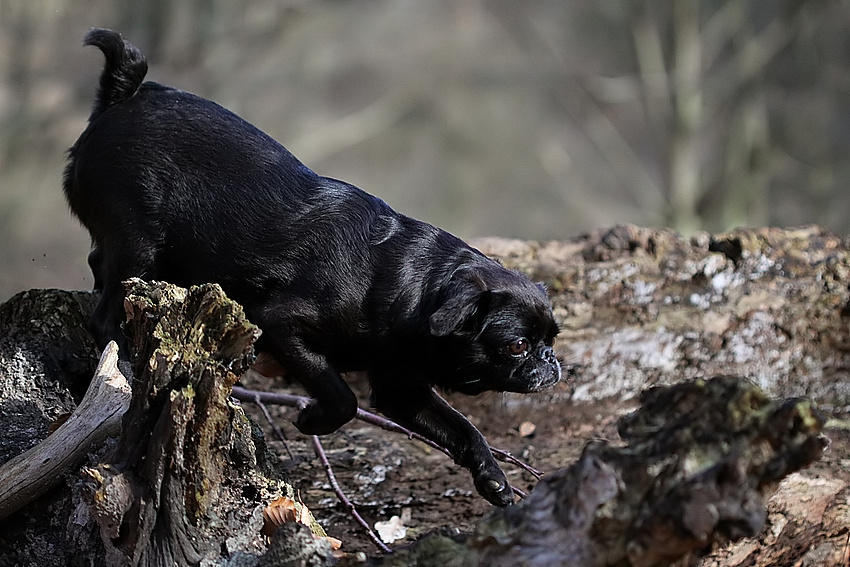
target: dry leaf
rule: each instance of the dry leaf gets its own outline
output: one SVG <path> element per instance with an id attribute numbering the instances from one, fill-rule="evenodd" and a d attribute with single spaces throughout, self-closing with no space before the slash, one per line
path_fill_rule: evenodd
<path id="1" fill-rule="evenodd" d="M 311 514 L 308 509 L 307 506 L 302 504 L 299 516 L 298 515 L 297 521 L 305 525 L 310 526 L 312 518 Z"/>
<path id="2" fill-rule="evenodd" d="M 271 502 L 263 511 L 264 525 L 262 531 L 264 535 L 271 536 L 275 531 L 277 527 L 287 522 L 294 522 L 299 521 L 309 526 L 309 512 L 306 506 L 300 503 L 300 510 L 297 502 L 290 498 L 286 497 L 281 497 Z M 306 521 L 301 520 L 306 517 Z"/>
<path id="3" fill-rule="evenodd" d="M 297 522 L 305 525 L 311 527 L 312 516 L 307 506 L 288 497 L 280 497 L 270 503 L 263 511 L 264 525 L 260 533 L 269 537 L 273 535 L 278 526 L 288 522 Z M 327 540 L 333 550 L 341 549 L 342 541 L 326 535 L 323 539 Z"/>
<path id="4" fill-rule="evenodd" d="M 342 544 L 341 540 L 334 538 L 330 536 L 326 536 L 325 538 L 330 544 L 333 550 L 337 550 L 341 548 Z"/>
<path id="5" fill-rule="evenodd" d="M 536 429 L 536 425 L 529 421 L 525 421 L 520 424 L 518 429 L 521 437 L 528 437 L 534 434 Z"/>

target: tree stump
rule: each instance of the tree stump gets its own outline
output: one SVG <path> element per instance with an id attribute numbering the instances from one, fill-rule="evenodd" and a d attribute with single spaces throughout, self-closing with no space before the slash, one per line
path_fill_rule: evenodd
<path id="1" fill-rule="evenodd" d="M 86 501 L 100 529 L 108 564 L 137 566 L 196 565 L 204 559 L 220 556 L 223 541 L 253 521 L 259 543 L 261 520 L 257 518 L 256 486 L 250 487 L 257 464 L 250 423 L 238 407 L 229 402 L 231 388 L 253 359 L 252 345 L 260 331 L 245 319 L 241 306 L 227 298 L 218 285 L 203 285 L 186 290 L 167 284 L 130 281 L 125 306 L 127 317 L 125 332 L 134 348 L 132 402 L 124 417 L 122 434 L 109 461 L 84 470 Z"/>

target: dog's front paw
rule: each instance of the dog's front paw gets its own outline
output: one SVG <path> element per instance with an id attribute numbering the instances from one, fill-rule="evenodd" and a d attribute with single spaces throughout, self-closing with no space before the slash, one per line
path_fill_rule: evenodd
<path id="1" fill-rule="evenodd" d="M 482 496 L 492 504 L 498 506 L 506 506 L 514 503 L 514 493 L 503 472 L 497 466 L 495 470 L 485 470 L 478 474 L 474 478 L 474 484 L 478 492 Z"/>
<path id="2" fill-rule="evenodd" d="M 332 433 L 339 429 L 343 425 L 351 420 L 356 414 L 357 407 L 355 403 L 354 408 L 335 406 L 330 411 L 319 403 L 314 401 L 300 412 L 294 424 L 300 432 L 309 435 L 324 435 Z"/>

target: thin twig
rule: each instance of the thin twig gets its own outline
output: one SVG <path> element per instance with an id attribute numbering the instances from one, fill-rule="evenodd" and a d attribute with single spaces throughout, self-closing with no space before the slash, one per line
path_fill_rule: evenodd
<path id="1" fill-rule="evenodd" d="M 233 397 L 241 401 L 252 402 L 258 397 L 266 403 L 298 408 L 305 407 L 309 399 L 303 396 L 280 393 L 263 392 L 245 388 L 238 386 L 233 386 L 232 391 Z"/>
<path id="2" fill-rule="evenodd" d="M 511 485 L 511 488 L 514 493 L 515 494 L 522 499 L 526 499 L 528 495 L 522 490 L 516 487 Z"/>
<path id="3" fill-rule="evenodd" d="M 508 452 L 497 448 L 491 447 L 490 449 L 496 458 L 519 467 L 526 471 L 537 479 L 540 479 L 544 473 L 532 467 L 523 461 L 519 460 Z"/>
<path id="4" fill-rule="evenodd" d="M 282 430 L 277 425 L 268 411 L 267 407 L 262 401 L 258 392 L 254 397 L 253 402 L 258 405 L 265 417 L 267 421 L 283 445 L 290 459 L 292 459 L 293 455 L 288 444 L 288 442 Z"/>
<path id="5" fill-rule="evenodd" d="M 314 451 L 320 460 L 332 487 L 337 497 L 349 511 L 354 518 L 366 531 L 369 536 L 382 551 L 386 553 L 393 553 L 393 550 L 389 548 L 371 528 L 368 524 L 357 511 L 355 506 L 345 495 L 336 479 L 331 466 L 318 436 L 312 435 L 312 440 Z"/>
<path id="6" fill-rule="evenodd" d="M 299 408 L 305 407 L 309 401 L 307 397 L 281 393 L 262 392 L 234 386 L 232 395 L 239 400 L 253 402 L 257 399 L 267 403 Z M 418 440 L 452 458 L 451 454 L 448 449 L 425 437 L 400 425 L 395 422 L 368 411 L 358 408 L 356 418 L 362 421 L 382 428 L 386 430 L 404 434 L 409 438 Z M 544 473 L 534 468 L 505 451 L 501 449 L 491 447 L 491 451 L 497 459 L 518 466 L 539 480 Z"/>
<path id="7" fill-rule="evenodd" d="M 429 439 L 400 425 L 393 421 L 364 410 L 358 408 L 356 417 L 362 421 L 375 425 L 389 431 L 393 431 L 407 435 L 409 438 L 418 440 L 433 448 L 442 452 L 452 459 L 453 457 L 448 449 Z M 543 475 L 540 472 L 503 450 L 490 447 L 491 451 L 497 459 L 513 464 L 525 470 L 538 479 Z M 512 491 L 521 498 L 526 498 L 527 494 L 523 491 L 511 485 Z"/>
<path id="8" fill-rule="evenodd" d="M 453 458 L 449 450 L 435 442 L 419 434 L 404 427 L 393 421 L 362 409 L 358 408 L 356 416 L 357 419 L 384 429 L 406 435 L 408 438 L 418 440 L 435 449 L 442 452 L 451 458 Z"/>

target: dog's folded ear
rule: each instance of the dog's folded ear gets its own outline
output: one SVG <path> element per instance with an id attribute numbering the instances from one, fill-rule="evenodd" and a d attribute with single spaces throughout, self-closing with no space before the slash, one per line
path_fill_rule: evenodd
<path id="1" fill-rule="evenodd" d="M 443 337 L 457 331 L 478 312 L 484 298 L 489 293 L 486 283 L 475 270 L 461 269 L 454 273 L 447 287 L 447 291 L 444 295 L 444 302 L 430 317 L 429 322 L 431 334 L 438 337 Z"/>

